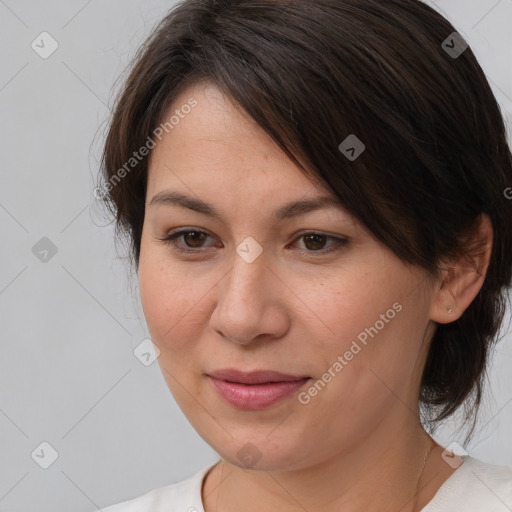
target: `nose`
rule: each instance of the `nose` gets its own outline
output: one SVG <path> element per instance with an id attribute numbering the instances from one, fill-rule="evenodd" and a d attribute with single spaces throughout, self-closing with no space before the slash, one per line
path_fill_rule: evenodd
<path id="1" fill-rule="evenodd" d="M 244 345 L 248 345 L 256 340 L 278 338 L 284 335 L 289 327 L 289 316 L 285 308 L 286 294 L 290 293 L 275 272 L 269 267 L 267 259 L 263 253 L 250 264 L 235 252 L 232 268 L 216 287 L 217 293 L 216 305 L 210 320 L 210 327 L 222 337 L 230 341 Z"/>

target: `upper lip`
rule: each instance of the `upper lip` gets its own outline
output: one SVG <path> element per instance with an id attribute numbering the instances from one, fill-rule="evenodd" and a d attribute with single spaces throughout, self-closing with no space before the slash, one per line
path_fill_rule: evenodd
<path id="1" fill-rule="evenodd" d="M 296 376 L 269 370 L 257 370 L 249 372 L 244 372 L 233 369 L 224 369 L 211 372 L 207 375 L 211 377 L 222 380 L 246 384 L 257 384 L 273 382 L 296 381 L 308 378 L 307 376 Z"/>

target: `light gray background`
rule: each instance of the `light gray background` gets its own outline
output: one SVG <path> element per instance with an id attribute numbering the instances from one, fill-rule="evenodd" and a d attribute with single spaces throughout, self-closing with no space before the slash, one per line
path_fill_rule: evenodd
<path id="1" fill-rule="evenodd" d="M 156 362 L 147 368 L 133 355 L 133 350 L 148 334 L 138 300 L 136 278 L 130 280 L 127 266 L 116 251 L 112 226 L 106 226 L 93 197 L 105 124 L 115 91 L 112 86 L 152 27 L 170 7 L 173 2 L 152 0 L 66 1 L 0 0 L 0 134 L 1 162 L 0 223 L 2 238 L 0 281 L 0 307 L 2 335 L 0 366 L 0 510 L 15 512 L 86 512 L 137 496 L 153 488 L 183 479 L 217 459 L 217 455 L 192 429 L 172 398 Z M 447 16 L 472 47 L 487 74 L 510 125 L 512 108 L 512 0 L 438 0 L 435 5 Z M 486 398 L 475 440 L 466 448 L 471 455 L 495 464 L 512 465 L 512 344 L 508 334 L 499 345 L 491 366 L 491 397 Z M 30 47 L 33 40 L 45 30 L 60 44 L 56 52 L 44 60 Z M 42 469 L 30 456 L 44 440 L 58 452 L 58 459 L 47 469 Z M 44 264 L 31 251 L 42 237 L 50 238 L 58 252 Z M 448 423 L 437 438 L 446 445 L 464 439 Z"/>

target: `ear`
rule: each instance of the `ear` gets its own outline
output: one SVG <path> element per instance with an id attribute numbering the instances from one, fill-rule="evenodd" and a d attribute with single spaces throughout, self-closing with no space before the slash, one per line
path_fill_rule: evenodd
<path id="1" fill-rule="evenodd" d="M 459 318 L 477 295 L 483 284 L 489 264 L 493 240 L 492 224 L 487 214 L 481 214 L 477 220 L 475 229 L 471 235 L 471 243 L 481 243 L 481 250 L 476 254 L 472 255 L 466 254 L 457 260 L 451 262 L 443 269 L 441 277 L 435 283 L 430 312 L 430 319 L 441 324 L 449 323 Z"/>

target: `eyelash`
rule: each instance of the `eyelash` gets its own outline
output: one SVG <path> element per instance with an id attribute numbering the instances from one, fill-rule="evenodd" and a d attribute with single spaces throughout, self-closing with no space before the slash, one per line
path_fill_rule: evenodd
<path id="1" fill-rule="evenodd" d="M 177 246 L 175 240 L 181 236 L 188 233 L 204 234 L 210 236 L 209 234 L 203 231 L 194 229 L 182 229 L 168 234 L 168 236 L 161 238 L 157 237 L 157 239 L 167 245 L 171 246 L 172 249 L 183 254 L 197 254 L 204 248 L 190 249 L 184 249 L 183 247 Z M 324 237 L 328 240 L 331 240 L 335 243 L 328 249 L 322 249 L 315 251 L 304 249 L 299 249 L 299 251 L 314 255 L 325 255 L 335 251 L 339 250 L 348 243 L 348 239 L 344 238 L 340 238 L 316 232 L 305 232 L 295 239 L 295 241 L 307 236 L 315 235 Z"/>

